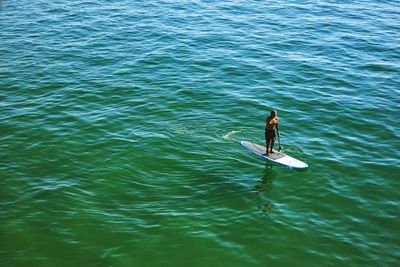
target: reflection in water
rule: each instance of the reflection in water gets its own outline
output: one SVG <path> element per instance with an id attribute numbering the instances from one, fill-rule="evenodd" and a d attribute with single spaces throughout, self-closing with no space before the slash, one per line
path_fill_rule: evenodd
<path id="1" fill-rule="evenodd" d="M 270 200 L 269 193 L 270 195 L 270 190 L 272 187 L 272 183 L 275 178 L 276 174 L 273 172 L 272 168 L 272 164 L 271 164 L 267 162 L 265 166 L 265 170 L 263 176 L 257 185 L 255 185 L 254 190 L 256 193 L 257 203 L 257 207 L 261 210 L 264 215 L 268 215 L 275 206 L 273 204 Z"/>

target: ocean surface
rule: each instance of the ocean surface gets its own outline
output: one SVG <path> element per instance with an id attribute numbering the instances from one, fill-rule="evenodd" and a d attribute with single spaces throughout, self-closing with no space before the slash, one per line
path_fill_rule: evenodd
<path id="1" fill-rule="evenodd" d="M 0 266 L 255 266 L 400 266 L 400 168 L 400 1 L 345 0 L 205 1 L 53 0 L 2 0 L 0 6 Z M 267 162 L 241 148 L 240 139 L 263 144 L 265 119 L 274 108 L 280 117 L 281 143 L 286 153 L 307 163 L 310 167 L 304 171 L 297 171 Z"/>

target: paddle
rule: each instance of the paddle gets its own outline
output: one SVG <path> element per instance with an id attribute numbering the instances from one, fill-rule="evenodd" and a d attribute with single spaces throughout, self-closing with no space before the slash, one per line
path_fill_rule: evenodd
<path id="1" fill-rule="evenodd" d="M 278 143 L 279 145 L 278 152 L 281 152 L 279 153 L 283 152 L 283 149 L 280 143 L 280 133 L 278 129 Z"/>

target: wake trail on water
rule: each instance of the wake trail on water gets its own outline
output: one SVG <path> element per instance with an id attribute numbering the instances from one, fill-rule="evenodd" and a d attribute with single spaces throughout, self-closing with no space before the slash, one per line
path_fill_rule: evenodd
<path id="1" fill-rule="evenodd" d="M 233 130 L 222 136 L 224 138 L 222 139 L 233 141 L 239 142 L 239 140 L 238 140 L 232 136 L 238 133 L 240 133 L 242 132 L 237 130 Z"/>

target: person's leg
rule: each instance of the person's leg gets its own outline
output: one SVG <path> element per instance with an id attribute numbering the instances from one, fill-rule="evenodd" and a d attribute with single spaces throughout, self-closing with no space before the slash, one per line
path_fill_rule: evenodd
<path id="1" fill-rule="evenodd" d="M 269 155 L 269 149 L 271 141 L 271 140 L 269 137 L 266 142 L 267 143 L 266 146 L 266 155 Z"/>
<path id="2" fill-rule="evenodd" d="M 275 139 L 276 138 L 271 138 L 270 141 L 271 145 L 270 148 L 270 152 L 271 154 L 274 153 L 273 150 Z"/>
<path id="3" fill-rule="evenodd" d="M 270 140 L 267 136 L 266 134 L 265 136 L 265 153 L 262 155 L 267 156 L 269 155 L 269 146 Z"/>

